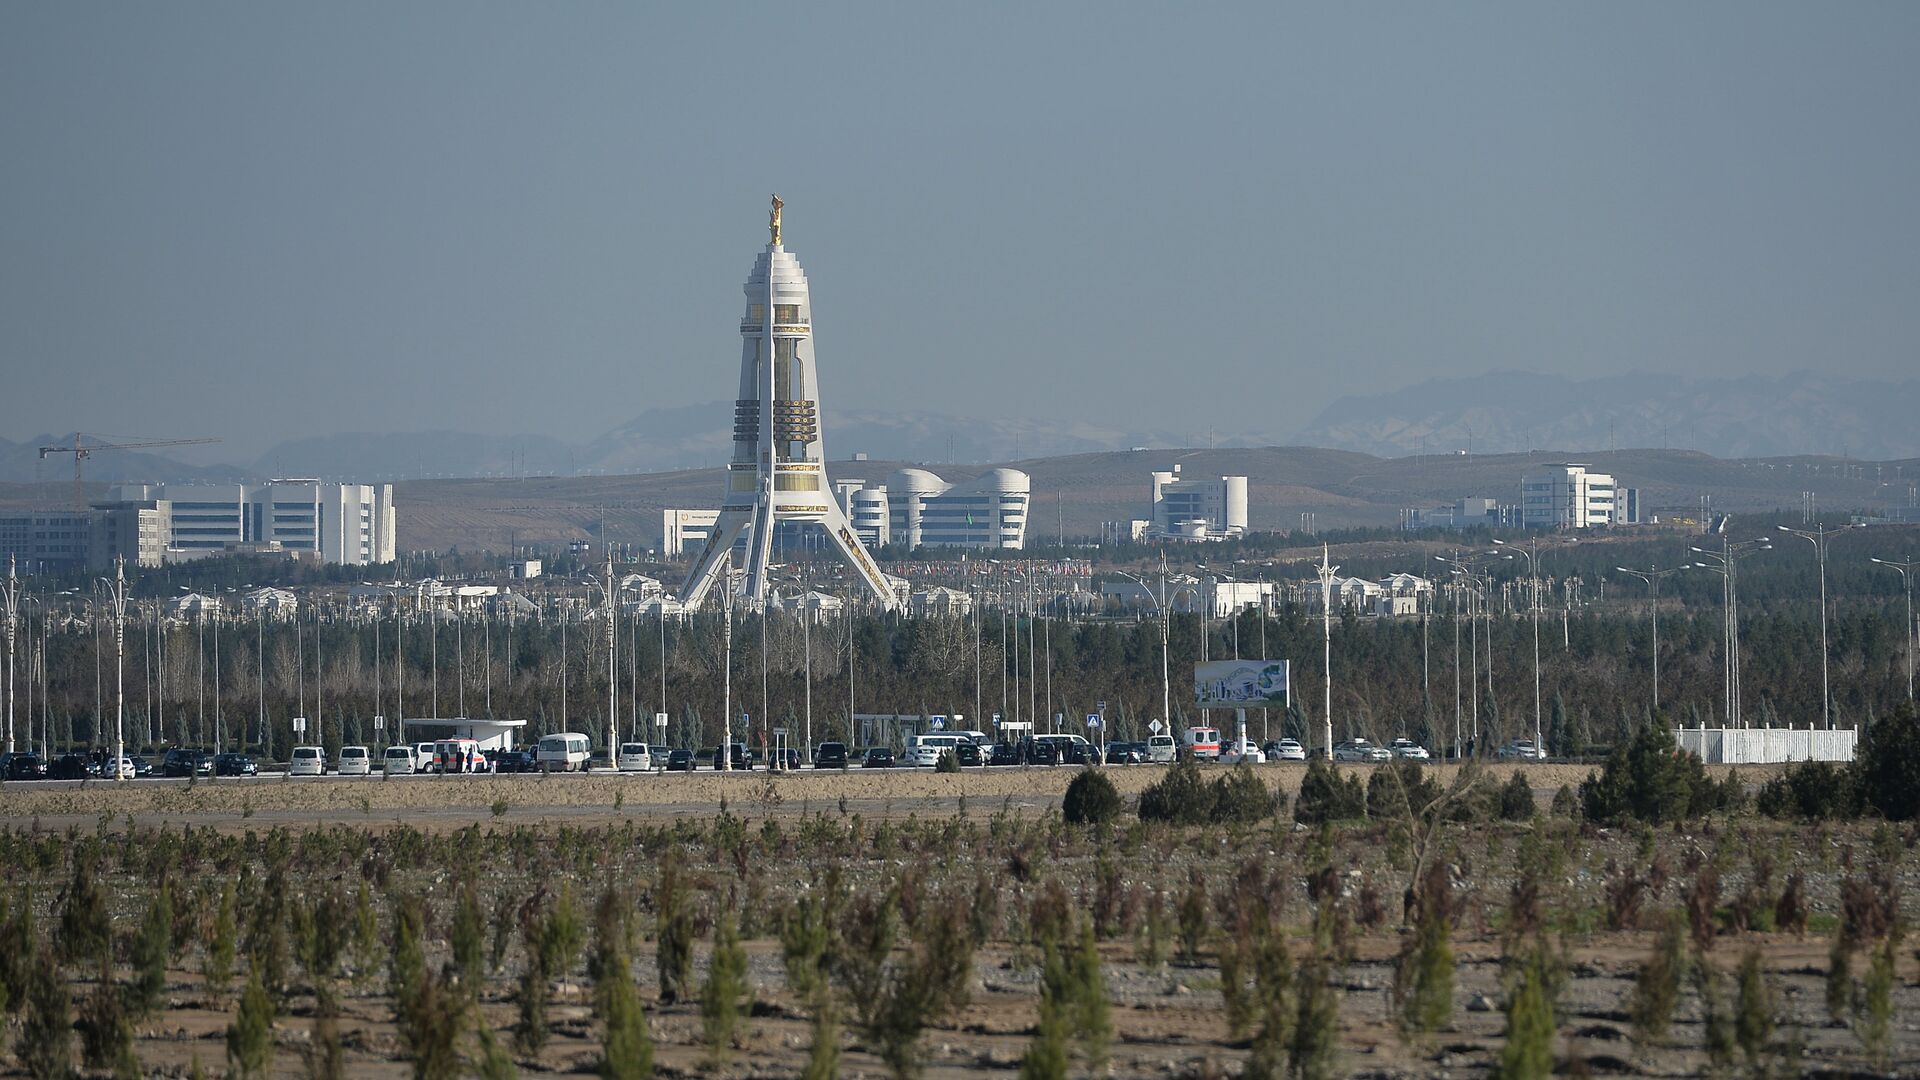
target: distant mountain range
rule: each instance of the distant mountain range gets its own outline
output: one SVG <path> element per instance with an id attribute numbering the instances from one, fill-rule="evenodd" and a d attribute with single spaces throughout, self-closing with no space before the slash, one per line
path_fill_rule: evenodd
<path id="1" fill-rule="evenodd" d="M 1344 397 L 1331 403 L 1290 442 L 1388 456 L 1468 450 L 1475 453 L 1525 452 L 1536 448 L 1567 447 L 1596 451 L 1616 448 L 1695 449 L 1722 458 L 1828 455 L 1868 460 L 1920 457 L 1920 381 L 1847 381 L 1802 372 L 1779 378 L 1687 379 L 1664 374 L 1634 373 L 1585 380 L 1509 371 L 1468 378 L 1432 380 L 1396 391 Z"/>
<path id="2" fill-rule="evenodd" d="M 1386 457 L 1427 453 L 1520 453 L 1551 446 L 1589 453 L 1613 448 L 1690 449 L 1725 458 L 1822 454 L 1877 461 L 1920 457 L 1920 381 L 1845 381 L 1802 372 L 1780 378 L 1694 379 L 1638 373 L 1584 380 L 1511 372 L 1428 381 L 1396 391 L 1341 397 L 1299 431 L 1207 433 L 1108 425 L 1072 418 L 970 418 L 925 411 L 827 410 L 824 423 L 829 456 L 842 461 L 857 453 L 888 461 L 977 464 L 1132 449 L 1198 447 L 1314 446 Z M 715 466 L 731 455 L 729 402 L 654 408 L 597 437 L 577 442 L 545 435 L 454 431 L 332 434 L 284 442 L 251 462 L 203 467 L 134 451 L 101 452 L 87 461 L 87 479 L 100 482 L 208 480 L 302 476 L 369 481 L 430 478 L 636 474 Z M 37 446 L 73 442 L 71 434 L 0 443 L 0 482 L 49 481 L 72 475 L 70 457 L 38 459 Z"/>

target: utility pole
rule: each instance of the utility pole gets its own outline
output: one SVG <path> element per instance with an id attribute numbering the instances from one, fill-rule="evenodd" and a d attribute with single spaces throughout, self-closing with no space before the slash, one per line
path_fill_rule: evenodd
<path id="1" fill-rule="evenodd" d="M 1906 598 L 1906 615 L 1902 642 L 1906 646 L 1908 673 L 1908 696 L 1911 703 L 1915 698 L 1915 625 L 1912 602 L 1912 571 L 1920 565 L 1920 559 L 1899 562 L 1872 557 L 1871 562 L 1894 569 L 1902 574 Z"/>
<path id="2" fill-rule="evenodd" d="M 1828 537 L 1823 524 L 1818 524 L 1812 533 L 1792 529 L 1784 525 L 1776 526 L 1780 531 L 1806 539 L 1814 545 L 1817 557 L 1820 589 L 1820 606 L 1822 645 L 1822 698 L 1823 720 L 1827 729 L 1832 730 L 1831 700 L 1828 671 L 1829 657 L 1827 615 L 1827 599 L 1825 567 Z"/>
<path id="3" fill-rule="evenodd" d="M 1331 655 L 1330 650 L 1332 581 L 1338 568 L 1330 565 L 1328 545 L 1323 544 L 1323 559 L 1318 569 L 1318 576 L 1323 590 L 1323 655 L 1325 706 L 1325 715 L 1323 732 L 1325 750 L 1328 760 L 1332 761 L 1333 733 L 1331 710 Z"/>
<path id="4" fill-rule="evenodd" d="M 110 587 L 115 616 L 116 674 L 116 726 L 112 775 L 115 781 L 128 779 L 122 772 L 122 763 L 125 758 L 124 731 L 124 622 L 127 597 L 124 570 L 124 556 L 116 556 L 115 578 Z"/>
<path id="5" fill-rule="evenodd" d="M 5 742 L 6 753 L 15 753 L 15 700 L 16 694 L 15 671 L 16 631 L 18 612 L 18 582 L 14 555 L 10 553 L 8 571 L 5 590 L 0 596 L 4 598 L 5 632 L 7 651 L 7 708 Z"/>
<path id="6" fill-rule="evenodd" d="M 1680 572 L 1684 567 L 1662 570 L 1655 564 L 1650 564 L 1648 571 L 1637 571 L 1622 567 L 1616 567 L 1617 571 L 1645 581 L 1650 587 L 1650 613 L 1652 625 L 1652 715 L 1657 719 L 1659 712 L 1659 655 L 1658 628 L 1658 583 L 1661 578 Z"/>
<path id="7" fill-rule="evenodd" d="M 728 553 L 723 569 L 724 585 L 722 595 L 724 648 L 723 671 L 723 728 L 721 744 L 716 752 L 716 770 L 724 772 L 731 772 L 731 667 L 733 636 L 733 608 L 735 596 L 733 581 L 732 555 Z"/>

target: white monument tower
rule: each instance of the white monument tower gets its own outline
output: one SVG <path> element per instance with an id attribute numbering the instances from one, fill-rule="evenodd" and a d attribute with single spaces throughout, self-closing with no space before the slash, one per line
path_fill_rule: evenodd
<path id="1" fill-rule="evenodd" d="M 896 598 L 850 526 L 831 491 L 825 469 L 807 279 L 796 257 L 781 245 L 781 200 L 775 195 L 770 216 L 771 241 L 756 260 L 744 289 L 748 305 L 740 325 L 743 345 L 733 430 L 734 447 L 721 513 L 683 591 L 683 604 L 696 609 L 729 562 L 736 539 L 745 531 L 749 537 L 747 561 L 739 592 L 757 600 L 766 596 L 773 530 L 780 521 L 818 522 L 880 604 L 891 608 Z"/>

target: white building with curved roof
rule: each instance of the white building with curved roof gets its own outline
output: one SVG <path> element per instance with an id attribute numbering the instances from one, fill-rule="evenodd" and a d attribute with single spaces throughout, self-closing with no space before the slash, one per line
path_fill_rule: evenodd
<path id="1" fill-rule="evenodd" d="M 863 543 L 878 546 L 893 544 L 912 549 L 929 545 L 981 549 L 1017 550 L 1023 548 L 1031 484 L 1030 477 L 1019 470 L 996 468 L 964 483 L 952 484 L 926 469 L 908 468 L 891 473 L 884 485 L 836 484 L 842 506 Z"/>

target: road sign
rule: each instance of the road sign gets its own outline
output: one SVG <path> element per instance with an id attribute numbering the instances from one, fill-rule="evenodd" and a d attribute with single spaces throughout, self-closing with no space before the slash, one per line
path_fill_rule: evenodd
<path id="1" fill-rule="evenodd" d="M 995 727 L 998 727 L 1002 725 L 1002 714 L 996 712 L 992 714 L 992 722 Z"/>
<path id="2" fill-rule="evenodd" d="M 932 730 L 941 730 L 945 729 L 947 719 L 945 715 L 934 714 L 929 717 L 929 728 Z"/>
<path id="3" fill-rule="evenodd" d="M 669 714 L 665 712 L 656 712 L 654 715 L 654 724 L 656 727 L 663 728 L 667 727 L 669 722 Z"/>
<path id="4" fill-rule="evenodd" d="M 306 730 L 308 720 L 304 717 L 294 717 L 292 720 L 292 730 L 297 734 L 303 734 Z"/>
<path id="5" fill-rule="evenodd" d="M 375 731 L 384 731 L 385 725 L 385 716 L 377 713 L 373 718 L 373 727 Z"/>
<path id="6" fill-rule="evenodd" d="M 1149 726 L 1150 733 L 1157 734 L 1163 729 L 1163 725 L 1158 719 L 1150 720 Z"/>
<path id="7" fill-rule="evenodd" d="M 1090 729 L 1098 728 L 1102 726 L 1102 720 L 1101 715 L 1097 714 L 1088 714 L 1086 726 Z"/>
<path id="8" fill-rule="evenodd" d="M 1107 707 L 1107 703 L 1104 699 L 1097 702 L 1097 711 L 1103 714 Z"/>
<path id="9" fill-rule="evenodd" d="M 778 728 L 774 728 L 771 733 L 773 736 L 783 738 L 788 734 L 788 730 L 783 727 Z"/>

